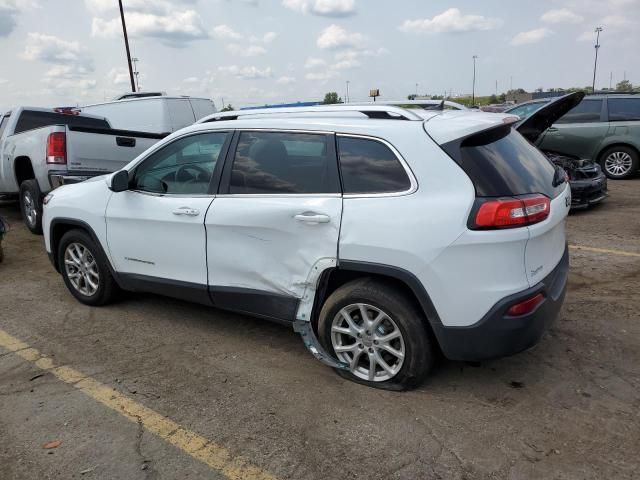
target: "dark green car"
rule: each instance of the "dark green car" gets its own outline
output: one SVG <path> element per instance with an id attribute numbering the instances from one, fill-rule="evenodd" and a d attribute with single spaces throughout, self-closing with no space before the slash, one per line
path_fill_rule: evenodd
<path id="1" fill-rule="evenodd" d="M 538 147 L 542 150 L 593 160 L 599 163 L 607 176 L 613 179 L 622 179 L 630 177 L 640 169 L 640 94 L 604 94 L 600 95 L 588 95 L 578 105 L 563 116 L 550 127 L 538 142 Z M 505 112 L 518 115 L 520 109 L 529 105 L 539 108 L 550 100 L 542 101 L 538 100 L 519 105 Z"/>

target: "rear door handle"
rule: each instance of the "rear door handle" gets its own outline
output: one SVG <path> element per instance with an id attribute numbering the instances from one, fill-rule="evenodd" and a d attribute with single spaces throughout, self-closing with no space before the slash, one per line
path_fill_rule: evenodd
<path id="1" fill-rule="evenodd" d="M 172 213 L 175 215 L 194 216 L 198 216 L 200 212 L 199 211 L 199 210 L 188 207 L 181 207 L 177 209 L 175 209 Z"/>
<path id="2" fill-rule="evenodd" d="M 316 224 L 321 223 L 330 223 L 330 218 L 328 215 L 315 213 L 316 212 L 305 212 L 294 216 L 296 220 L 307 223 L 312 223 Z"/>
<path id="3" fill-rule="evenodd" d="M 558 130 L 558 128 L 554 127 L 549 127 L 548 130 L 548 132 L 557 132 Z"/>

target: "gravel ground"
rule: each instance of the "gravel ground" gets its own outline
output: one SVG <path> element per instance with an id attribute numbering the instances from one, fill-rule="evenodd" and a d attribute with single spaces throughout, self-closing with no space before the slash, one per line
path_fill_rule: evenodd
<path id="1" fill-rule="evenodd" d="M 14 225 L 5 242 L 5 262 L 0 265 L 0 329 L 31 345 L 60 365 L 70 366 L 198 434 L 281 479 L 621 479 L 640 478 L 640 257 L 572 249 L 569 291 L 560 319 L 536 348 L 510 358 L 488 362 L 475 366 L 441 360 L 431 378 L 418 390 L 404 393 L 383 392 L 347 382 L 313 359 L 290 328 L 153 295 L 134 295 L 115 305 L 91 309 L 75 301 L 49 263 L 41 237 L 31 235 L 21 224 L 16 206 L 5 203 L 0 210 Z M 0 348 L 0 479 L 95 478 L 131 479 L 218 478 L 224 477 L 161 438 L 16 355 Z M 569 217 L 569 244 L 640 253 L 640 180 L 610 182 L 611 198 L 602 206 Z M 54 439 L 63 443 L 50 451 L 41 447 Z"/>

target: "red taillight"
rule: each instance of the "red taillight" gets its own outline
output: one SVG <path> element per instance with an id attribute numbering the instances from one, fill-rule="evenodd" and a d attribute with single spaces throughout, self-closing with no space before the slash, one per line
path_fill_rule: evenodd
<path id="1" fill-rule="evenodd" d="M 534 296 L 530 298 L 511 306 L 507 312 L 507 316 L 521 316 L 530 313 L 539 305 L 544 301 L 544 295 L 541 293 L 539 293 Z"/>
<path id="2" fill-rule="evenodd" d="M 66 134 L 63 132 L 54 132 L 49 134 L 47 144 L 47 153 L 46 164 L 66 164 Z"/>
<path id="3" fill-rule="evenodd" d="M 540 222 L 547 218 L 550 212 L 550 199 L 543 195 L 532 195 L 530 196 L 501 198 L 488 200 L 483 202 L 478 209 L 476 213 L 473 227 L 482 229 L 511 228 L 528 225 Z"/>

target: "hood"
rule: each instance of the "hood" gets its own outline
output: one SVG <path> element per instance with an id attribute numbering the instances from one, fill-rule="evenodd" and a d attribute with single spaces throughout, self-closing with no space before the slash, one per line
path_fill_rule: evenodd
<path id="1" fill-rule="evenodd" d="M 548 103 L 548 104 L 534 112 L 529 116 L 522 120 L 516 128 L 521 134 L 531 142 L 535 143 L 546 130 L 561 117 L 580 103 L 585 96 L 584 92 L 575 92 L 558 98 Z"/>

